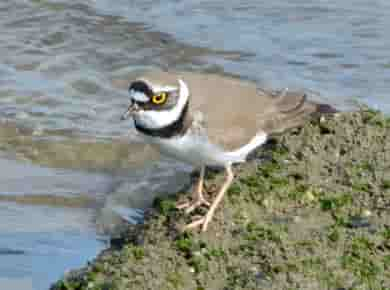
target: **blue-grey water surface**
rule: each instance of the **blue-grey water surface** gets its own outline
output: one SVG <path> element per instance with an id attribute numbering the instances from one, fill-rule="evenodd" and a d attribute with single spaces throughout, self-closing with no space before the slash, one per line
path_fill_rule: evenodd
<path id="1" fill-rule="evenodd" d="M 351 109 L 360 101 L 390 114 L 390 2 L 386 0 L 257 1 L 251 0 L 242 1 L 116 0 L 1 0 L 0 6 L 0 183 L 0 289 L 46 289 L 67 270 L 83 265 L 107 245 L 108 235 L 119 220 L 134 220 L 139 212 L 131 209 L 148 207 L 153 197 L 188 183 L 189 168 L 154 155 L 133 133 L 130 123 L 120 123 L 119 118 L 128 101 L 126 89 L 135 72 L 146 68 L 183 69 L 231 74 L 255 81 L 260 85 L 275 88 L 289 87 L 308 91 L 311 97 L 335 105 L 341 109 Z"/>

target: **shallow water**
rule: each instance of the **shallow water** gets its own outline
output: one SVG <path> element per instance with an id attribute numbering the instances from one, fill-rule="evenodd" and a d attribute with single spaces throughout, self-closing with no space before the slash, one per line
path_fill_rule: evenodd
<path id="1" fill-rule="evenodd" d="M 0 203 L 0 215 L 2 222 L 0 240 L 0 254 L 1 258 L 0 273 L 1 289 L 45 289 L 60 276 L 63 271 L 84 265 L 87 260 L 95 255 L 107 245 L 104 238 L 96 234 L 92 218 L 93 214 L 92 210 L 55 208 L 51 206 L 40 206 L 20 205 L 12 203 Z M 22 286 L 17 285 L 24 281 Z"/>
<path id="2" fill-rule="evenodd" d="M 118 219 L 132 220 L 140 214 L 131 208 L 146 208 L 155 196 L 181 187 L 189 182 L 188 167 L 163 159 L 142 144 L 132 132 L 130 123 L 119 122 L 119 118 L 128 100 L 126 89 L 129 81 L 138 69 L 159 67 L 233 74 L 268 87 L 284 87 L 304 89 L 315 99 L 320 99 L 344 109 L 353 108 L 356 101 L 366 103 L 390 114 L 390 36 L 386 29 L 390 24 L 390 3 L 384 0 L 370 1 L 282 1 L 158 1 L 58 0 L 2 0 L 0 4 L 0 150 L 0 216 L 2 221 L 0 228 L 0 285 L 7 285 L 7 289 L 45 289 L 67 269 L 82 265 L 107 244 L 107 229 L 113 229 Z"/>

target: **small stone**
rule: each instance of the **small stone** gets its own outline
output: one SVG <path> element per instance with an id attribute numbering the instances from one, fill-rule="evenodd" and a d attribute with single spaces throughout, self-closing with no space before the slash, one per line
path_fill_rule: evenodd
<path id="1" fill-rule="evenodd" d="M 300 223 L 302 219 L 301 218 L 300 216 L 293 216 L 293 222 L 296 223 Z"/>
<path id="2" fill-rule="evenodd" d="M 198 257 L 202 255 L 201 251 L 197 251 L 193 252 L 194 257 L 195 256 L 199 256 Z"/>
<path id="3" fill-rule="evenodd" d="M 44 131 L 43 130 L 43 129 L 38 127 L 37 129 L 36 127 L 32 133 L 33 136 L 42 136 Z"/>
<path id="4" fill-rule="evenodd" d="M 263 200 L 262 203 L 263 206 L 268 209 L 272 207 L 272 203 L 273 203 L 271 199 L 266 198 L 266 199 Z"/>
<path id="5" fill-rule="evenodd" d="M 371 227 L 371 224 L 367 218 L 368 217 L 356 216 L 352 216 L 347 224 L 347 226 L 350 228 L 356 229 L 358 228 L 362 228 Z"/>
<path id="6" fill-rule="evenodd" d="M 26 119 L 30 116 L 25 112 L 19 112 L 14 116 L 18 119 Z"/>
<path id="7" fill-rule="evenodd" d="M 363 217 L 367 217 L 365 218 L 372 216 L 372 212 L 370 210 L 366 209 L 364 209 L 361 214 L 362 216 Z"/>
<path id="8" fill-rule="evenodd" d="M 195 273 L 195 269 L 192 267 L 190 267 L 189 270 L 190 273 Z"/>
<path id="9" fill-rule="evenodd" d="M 305 200 L 309 201 L 310 202 L 311 202 L 315 200 L 315 196 L 313 194 L 311 190 L 307 190 L 305 193 L 305 197 L 304 195 Z"/>

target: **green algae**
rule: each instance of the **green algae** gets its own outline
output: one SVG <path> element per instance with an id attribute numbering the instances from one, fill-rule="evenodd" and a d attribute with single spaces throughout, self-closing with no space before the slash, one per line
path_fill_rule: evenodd
<path id="1" fill-rule="evenodd" d="M 380 113 L 363 107 L 359 112 L 339 113 L 314 119 L 303 127 L 274 138 L 265 148 L 256 152 L 253 161 L 235 168 L 236 178 L 207 233 L 182 233 L 179 228 L 193 218 L 174 208 L 176 197 L 157 200 L 147 216 L 144 224 L 129 228 L 121 247 L 107 250 L 83 270 L 67 275 L 51 289 L 225 289 L 357 289 L 383 290 L 390 289 L 390 206 L 389 202 L 390 158 L 390 121 Z M 214 173 L 207 176 L 206 190 L 222 181 L 223 176 Z M 213 190 L 207 190 L 206 198 L 211 198 Z"/>

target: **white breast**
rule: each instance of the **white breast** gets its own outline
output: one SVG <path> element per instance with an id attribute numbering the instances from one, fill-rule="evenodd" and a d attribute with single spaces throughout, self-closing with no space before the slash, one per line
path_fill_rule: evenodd
<path id="1" fill-rule="evenodd" d="M 236 160 L 231 160 L 231 156 L 225 152 L 215 144 L 210 143 L 207 137 L 189 133 L 185 135 L 171 138 L 150 137 L 142 134 L 148 143 L 155 147 L 163 154 L 167 156 L 195 166 L 209 165 L 210 166 L 223 166 Z"/>

